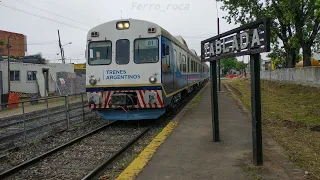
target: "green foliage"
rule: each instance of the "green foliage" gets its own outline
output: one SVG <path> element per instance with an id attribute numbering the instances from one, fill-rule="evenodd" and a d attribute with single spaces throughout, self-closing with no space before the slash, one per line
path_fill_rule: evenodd
<path id="1" fill-rule="evenodd" d="M 238 62 L 237 60 L 236 69 L 238 71 L 245 71 L 246 67 L 247 69 L 247 64 L 242 61 Z"/>
<path id="2" fill-rule="evenodd" d="M 237 59 L 235 58 L 230 58 L 226 59 L 222 59 L 221 62 L 221 68 L 223 68 L 225 73 L 228 72 L 230 72 L 230 70 L 245 71 L 245 70 L 247 66 L 247 64 L 241 61 L 242 62 L 237 61 Z"/>
<path id="3" fill-rule="evenodd" d="M 270 58 L 272 63 L 274 64 L 276 69 L 282 68 L 286 67 L 286 54 L 284 50 L 283 49 L 279 49 L 278 46 L 276 46 L 272 49 L 274 50 L 266 56 Z"/>
<path id="4" fill-rule="evenodd" d="M 272 51 L 272 52 L 267 55 L 267 57 L 272 58 L 270 59 L 274 59 L 281 58 L 281 59 L 285 58 L 285 53 L 283 49 L 279 49 L 279 47 L 277 46 L 275 46 Z"/>
<path id="5" fill-rule="evenodd" d="M 17 56 L 10 55 L 10 58 L 15 59 L 21 59 L 19 58 L 21 57 Z"/>
<path id="6" fill-rule="evenodd" d="M 218 0 L 225 4 L 220 9 L 227 11 L 228 15 L 224 17 L 230 24 L 233 20 L 237 24 L 244 24 L 267 17 L 271 18 L 271 41 L 274 45 L 278 45 L 278 39 L 282 40 L 285 56 L 280 57 L 285 57 L 287 66 L 291 67 L 295 65 L 299 49 L 302 47 L 304 51 L 304 58 L 308 58 L 311 51 L 311 47 L 314 47 L 319 40 L 320 32 L 320 0 L 263 0 Z"/>
<path id="7" fill-rule="evenodd" d="M 235 69 L 237 65 L 238 62 L 236 58 L 230 58 L 226 59 L 222 59 L 220 63 L 221 63 L 221 67 L 225 69 L 224 70 L 225 72 L 229 72 L 231 69 Z"/>
<path id="8" fill-rule="evenodd" d="M 0 46 L 3 46 L 4 45 L 4 41 L 0 40 Z"/>

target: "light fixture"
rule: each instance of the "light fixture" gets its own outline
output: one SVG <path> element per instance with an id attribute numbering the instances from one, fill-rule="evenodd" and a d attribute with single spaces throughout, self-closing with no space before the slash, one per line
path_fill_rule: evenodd
<path id="1" fill-rule="evenodd" d="M 120 21 L 122 22 L 117 22 L 117 25 L 116 26 L 118 30 L 122 30 L 127 29 L 130 27 L 130 23 L 127 21 Z"/>
<path id="2" fill-rule="evenodd" d="M 157 81 L 156 77 L 152 76 L 149 78 L 149 80 L 151 83 L 155 83 Z"/>
<path id="3" fill-rule="evenodd" d="M 89 81 L 89 82 L 91 85 L 95 85 L 97 82 L 97 80 L 93 77 L 91 77 Z"/>

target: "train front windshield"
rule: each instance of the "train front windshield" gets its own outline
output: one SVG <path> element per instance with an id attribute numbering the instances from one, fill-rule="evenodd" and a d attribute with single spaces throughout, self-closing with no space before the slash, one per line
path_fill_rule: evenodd
<path id="1" fill-rule="evenodd" d="M 112 60 L 112 45 L 111 41 L 105 41 L 103 42 L 90 42 L 89 45 L 89 54 L 88 63 L 91 65 L 107 65 L 111 64 Z"/>
<path id="2" fill-rule="evenodd" d="M 149 38 L 147 39 L 136 39 L 134 43 L 134 62 L 138 64 L 145 63 L 154 63 L 158 62 L 159 58 L 159 40 L 156 38 Z"/>

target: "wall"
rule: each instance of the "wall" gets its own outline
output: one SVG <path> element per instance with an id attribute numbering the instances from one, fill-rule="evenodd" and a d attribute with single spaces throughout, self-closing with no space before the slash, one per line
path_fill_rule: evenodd
<path id="1" fill-rule="evenodd" d="M 0 40 L 4 41 L 6 45 L 7 43 L 8 37 L 10 36 L 9 42 L 11 46 L 10 51 L 10 55 L 17 56 L 25 56 L 25 52 L 26 48 L 25 44 L 27 44 L 26 41 L 25 36 L 22 34 L 10 32 L 0 30 Z M 5 44 L 4 46 L 0 47 L 0 54 L 4 55 L 2 56 L 7 56 L 7 49 Z M 11 36 L 9 35 L 12 34 Z"/>
<path id="2" fill-rule="evenodd" d="M 261 71 L 261 79 L 274 80 L 290 82 L 307 85 L 316 86 L 320 87 L 320 67 L 305 67 L 301 68 L 293 68 L 279 69 L 271 71 Z"/>
<path id="3" fill-rule="evenodd" d="M 32 93 L 38 93 L 38 85 L 36 81 L 28 81 L 27 78 L 27 71 L 37 71 L 37 74 L 42 73 L 43 68 L 44 69 L 49 69 L 49 74 L 54 76 L 56 80 L 56 73 L 59 72 L 63 71 L 68 72 L 74 72 L 73 64 L 56 64 L 52 63 L 44 64 L 35 64 L 27 63 L 15 62 L 11 62 L 10 65 L 10 70 L 12 71 L 17 70 L 15 71 L 20 71 L 20 81 L 11 81 L 10 84 L 10 90 L 15 92 Z M 1 61 L 0 64 L 0 70 L 2 71 L 3 81 L 3 92 L 5 95 L 8 91 L 7 81 L 8 83 L 7 61 Z M 56 83 L 50 76 L 49 79 L 49 93 L 51 93 L 55 92 L 56 88 Z"/>

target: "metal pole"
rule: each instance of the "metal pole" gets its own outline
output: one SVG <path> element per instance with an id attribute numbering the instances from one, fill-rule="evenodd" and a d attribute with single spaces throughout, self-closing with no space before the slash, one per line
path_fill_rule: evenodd
<path id="1" fill-rule="evenodd" d="M 82 102 L 81 104 L 82 108 L 82 118 L 84 123 L 84 116 L 85 118 L 84 111 L 84 106 L 83 102 L 84 104 L 84 99 L 83 94 L 81 94 Z"/>
<path id="2" fill-rule="evenodd" d="M 219 125 L 218 102 L 217 82 L 217 61 L 212 61 L 214 62 L 210 62 L 211 86 L 211 106 L 212 120 L 213 138 L 214 142 L 216 142 L 220 141 L 219 130 Z"/>
<path id="3" fill-rule="evenodd" d="M 46 94 L 46 106 L 47 112 L 46 110 L 47 116 L 48 129 L 50 128 L 49 115 L 49 108 L 48 101 L 48 97 Z M 50 131 L 46 131 L 48 132 Z M 49 136 L 49 133 L 48 134 Z"/>
<path id="4" fill-rule="evenodd" d="M 62 63 L 66 64 L 65 63 L 64 58 L 63 46 L 62 48 L 61 42 L 59 30 L 58 31 L 59 45 L 61 57 Z"/>
<path id="5" fill-rule="evenodd" d="M 250 56 L 251 80 L 251 96 L 252 118 L 252 128 L 253 150 L 253 160 L 255 165 L 262 165 L 263 163 L 262 142 L 262 137 L 261 116 L 261 97 L 260 76 L 260 54 L 255 54 Z"/>
<path id="6" fill-rule="evenodd" d="M 25 111 L 24 102 L 22 102 L 22 106 L 23 116 L 23 122 L 24 136 L 24 142 L 26 142 L 26 127 L 25 122 L 26 118 Z"/>
<path id="7" fill-rule="evenodd" d="M 71 128 L 70 127 L 69 111 L 69 99 L 67 94 L 65 97 L 65 101 L 66 113 L 67 125 L 67 129 Z"/>
<path id="8" fill-rule="evenodd" d="M 219 86 L 218 85 L 219 88 L 219 92 L 221 92 L 221 77 L 220 73 L 221 71 L 220 64 L 220 60 L 218 60 L 218 72 Z M 219 36 L 220 32 L 220 29 L 219 16 L 217 19 L 218 34 Z"/>

